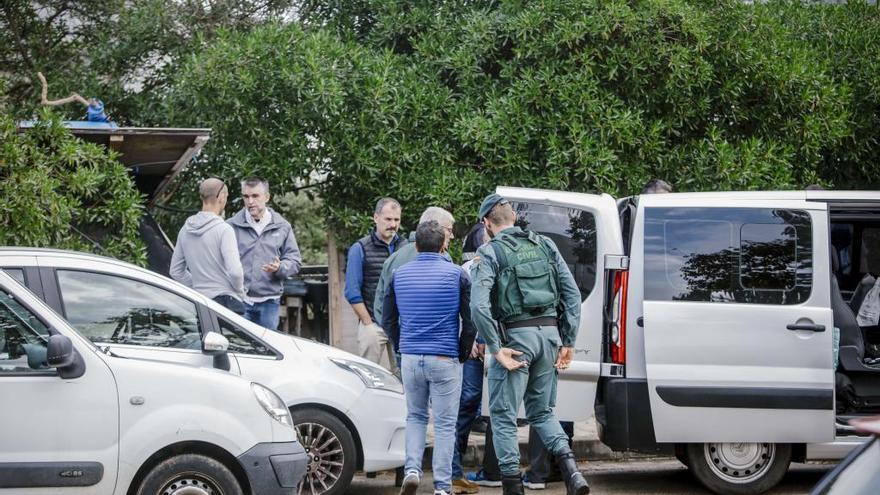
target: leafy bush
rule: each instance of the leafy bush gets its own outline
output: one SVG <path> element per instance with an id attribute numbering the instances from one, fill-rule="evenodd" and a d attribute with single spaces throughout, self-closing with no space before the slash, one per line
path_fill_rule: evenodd
<path id="1" fill-rule="evenodd" d="M 48 111 L 43 113 L 37 126 L 25 132 L 18 132 L 15 123 L 8 115 L 0 114 L 0 195 L 5 199 L 0 204 L 0 245 L 47 247 L 95 252 L 143 265 L 146 261 L 146 250 L 138 235 L 143 199 L 136 189 L 124 166 L 117 161 L 114 155 L 98 145 L 81 141 L 62 126 L 59 120 Z"/>
<path id="2" fill-rule="evenodd" d="M 675 0 L 622 1 L 548 0 L 533 2 L 408 2 L 360 0 L 350 4 L 304 2 L 305 26 L 267 25 L 246 33 L 224 33 L 182 67 L 167 101 L 176 121 L 215 129 L 206 170 L 223 176 L 264 175 L 282 188 L 318 180 L 328 222 L 352 239 L 369 228 L 371 204 L 384 195 L 396 196 L 404 206 L 404 221 L 412 228 L 424 206 L 437 205 L 450 209 L 464 224 L 473 221 L 479 200 L 499 184 L 624 195 L 635 193 L 649 178 L 662 177 L 681 190 L 800 188 L 814 182 L 845 188 L 877 185 L 876 98 L 877 63 L 871 49 L 879 31 L 876 13 L 863 5 L 818 5 L 784 2 L 750 5 L 738 0 L 716 2 Z"/>

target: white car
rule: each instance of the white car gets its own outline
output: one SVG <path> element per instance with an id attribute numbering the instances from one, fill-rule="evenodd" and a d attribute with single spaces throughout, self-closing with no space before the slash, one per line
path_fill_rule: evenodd
<path id="1" fill-rule="evenodd" d="M 221 371 L 120 357 L 97 347 L 77 333 L 64 320 L 6 274 L 0 272 L 0 393 L 4 397 L 0 420 L 0 494 L 118 494 L 155 495 L 192 493 L 257 494 L 292 494 L 305 472 L 308 457 L 296 437 L 291 418 L 281 399 L 268 388 Z M 206 340 L 207 352 L 222 351 L 225 340 L 212 333 Z"/>
<path id="2" fill-rule="evenodd" d="M 609 195 L 501 187 L 496 192 L 513 203 L 520 225 L 553 238 L 568 263 L 582 295 L 582 317 L 573 365 L 561 373 L 556 412 L 562 420 L 584 420 L 595 414 L 603 442 L 616 451 L 666 452 L 677 455 L 703 484 L 719 494 L 754 494 L 768 490 L 783 477 L 791 461 L 838 459 L 866 440 L 846 425 L 848 419 L 880 411 L 880 327 L 857 325 L 855 316 L 880 271 L 880 193 L 873 191 L 789 191 L 650 194 L 617 200 Z M 839 367 L 833 367 L 835 328 L 839 329 Z"/>
<path id="3" fill-rule="evenodd" d="M 345 493 L 356 469 L 372 472 L 400 467 L 404 461 L 405 401 L 401 382 L 383 368 L 342 350 L 265 329 L 244 319 L 197 292 L 161 275 L 117 260 L 76 252 L 23 248 L 0 248 L 0 267 L 19 280 L 69 321 L 72 326 L 98 346 L 121 356 L 143 358 L 211 367 L 217 359 L 220 366 L 249 380 L 260 382 L 278 393 L 288 407 L 310 460 L 301 488 L 302 493 L 323 494 Z M 229 340 L 229 355 L 214 356 L 203 353 L 201 343 L 207 332 L 217 332 Z"/>

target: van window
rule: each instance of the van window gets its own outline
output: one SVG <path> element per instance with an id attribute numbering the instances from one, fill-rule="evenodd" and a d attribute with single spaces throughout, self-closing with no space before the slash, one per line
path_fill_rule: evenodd
<path id="1" fill-rule="evenodd" d="M 201 338 L 196 307 L 193 302 L 173 293 L 143 282 L 119 276 L 90 272 L 66 270 L 56 270 L 66 318 L 82 335 L 97 343 L 122 344 L 190 349 L 201 349 Z"/>
<path id="2" fill-rule="evenodd" d="M 744 208 L 647 208 L 645 215 L 645 300 L 724 302 L 786 305 L 803 303 L 809 298 L 812 282 L 812 229 L 809 214 L 799 210 Z"/>
<path id="3" fill-rule="evenodd" d="M 594 216 L 589 212 L 577 209 L 533 203 L 513 202 L 512 206 L 517 215 L 516 225 L 526 230 L 530 230 L 548 237 L 555 243 L 571 272 L 580 291 L 582 300 L 586 299 L 592 291 L 595 285 L 597 260 L 596 243 L 596 228 Z"/>
<path id="4" fill-rule="evenodd" d="M 46 352 L 49 333 L 47 327 L 26 308 L 20 304 L 9 294 L 4 291 L 0 291 L 0 374 L 18 374 L 38 371 L 44 373 L 49 370 L 46 360 Z"/>

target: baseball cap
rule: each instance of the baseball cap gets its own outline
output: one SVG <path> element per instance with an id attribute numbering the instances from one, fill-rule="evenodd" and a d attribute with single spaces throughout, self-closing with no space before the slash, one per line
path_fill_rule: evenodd
<path id="1" fill-rule="evenodd" d="M 494 207 L 498 204 L 506 204 L 508 201 L 501 196 L 495 193 L 493 193 L 486 197 L 481 204 L 479 210 L 478 218 L 481 220 L 487 216 Z"/>

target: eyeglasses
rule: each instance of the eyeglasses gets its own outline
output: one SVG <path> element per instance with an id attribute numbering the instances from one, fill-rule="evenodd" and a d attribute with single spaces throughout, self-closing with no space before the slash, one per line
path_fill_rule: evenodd
<path id="1" fill-rule="evenodd" d="M 216 198 L 219 199 L 219 197 L 221 194 L 226 188 L 225 183 L 224 183 L 218 191 Z"/>

